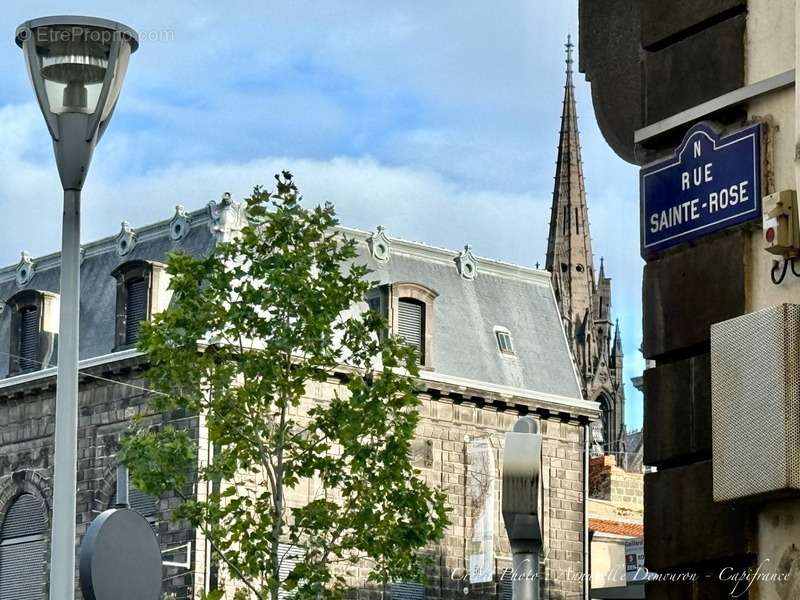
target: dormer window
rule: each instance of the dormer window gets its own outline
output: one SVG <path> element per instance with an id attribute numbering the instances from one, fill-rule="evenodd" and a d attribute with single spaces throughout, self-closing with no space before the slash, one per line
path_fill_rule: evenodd
<path id="1" fill-rule="evenodd" d="M 162 264 L 141 260 L 133 260 L 122 264 L 111 273 L 117 280 L 115 351 L 134 347 L 138 341 L 141 323 L 150 319 L 152 315 L 166 307 L 168 300 L 166 273 Z"/>
<path id="2" fill-rule="evenodd" d="M 143 277 L 135 277 L 125 282 L 126 307 L 125 324 L 125 344 L 130 345 L 136 343 L 141 323 L 149 317 L 148 312 L 149 303 L 148 292 L 149 282 Z"/>
<path id="3" fill-rule="evenodd" d="M 511 335 L 508 329 L 500 327 L 495 327 L 495 334 L 499 350 L 502 354 L 509 355 L 515 355 Z"/>
<path id="4" fill-rule="evenodd" d="M 434 300 L 437 296 L 436 292 L 422 285 L 413 283 L 394 283 L 390 289 L 390 321 L 392 332 L 418 351 L 420 365 L 427 368 L 432 368 L 432 343 Z"/>
<path id="5" fill-rule="evenodd" d="M 411 298 L 399 298 L 398 301 L 397 335 L 401 337 L 406 344 L 416 349 L 420 358 L 420 364 L 425 364 L 425 325 L 426 307 L 424 303 L 418 300 Z"/>
<path id="6" fill-rule="evenodd" d="M 432 368 L 433 303 L 438 293 L 422 285 L 413 283 L 395 283 L 376 286 L 368 292 L 365 299 L 368 309 L 379 313 L 387 320 L 392 333 L 417 351 L 420 366 Z"/>
<path id="7" fill-rule="evenodd" d="M 54 350 L 58 327 L 58 295 L 40 290 L 24 290 L 11 297 L 6 303 L 11 312 L 11 322 L 9 375 L 35 371 L 50 365 Z"/>

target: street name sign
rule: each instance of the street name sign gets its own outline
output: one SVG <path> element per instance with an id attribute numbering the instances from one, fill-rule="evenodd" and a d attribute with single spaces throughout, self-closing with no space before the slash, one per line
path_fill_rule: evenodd
<path id="1" fill-rule="evenodd" d="M 640 173 L 641 221 L 641 243 L 643 255 L 648 255 L 761 216 L 761 125 L 755 124 L 722 137 L 708 125 L 700 123 L 690 129 L 672 157 L 645 166 Z"/>

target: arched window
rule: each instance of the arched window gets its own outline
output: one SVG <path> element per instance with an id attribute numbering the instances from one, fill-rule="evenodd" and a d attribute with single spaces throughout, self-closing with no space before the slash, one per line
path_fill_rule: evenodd
<path id="1" fill-rule="evenodd" d="M 425 327 L 426 307 L 424 303 L 418 300 L 411 298 L 398 298 L 398 325 L 397 334 L 402 337 L 405 343 L 417 350 L 421 364 L 425 364 Z"/>
<path id="2" fill-rule="evenodd" d="M 45 508 L 42 500 L 29 493 L 23 493 L 14 500 L 4 515 L 0 532 L 0 600 L 44 600 L 46 563 L 45 550 L 47 528 Z"/>
<path id="3" fill-rule="evenodd" d="M 432 368 L 432 354 L 434 301 L 437 295 L 435 291 L 416 283 L 396 283 L 391 286 L 391 311 L 390 322 L 393 333 L 403 339 L 405 343 L 415 348 L 418 352 L 421 366 Z"/>

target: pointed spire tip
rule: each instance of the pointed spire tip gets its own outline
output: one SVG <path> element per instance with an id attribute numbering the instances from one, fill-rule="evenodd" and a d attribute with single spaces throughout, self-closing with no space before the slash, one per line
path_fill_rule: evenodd
<path id="1" fill-rule="evenodd" d="M 572 73 L 572 65 L 573 61 L 572 54 L 574 45 L 571 41 L 571 34 L 568 34 L 567 41 L 565 45 L 567 58 L 566 59 L 567 69 L 567 73 Z"/>

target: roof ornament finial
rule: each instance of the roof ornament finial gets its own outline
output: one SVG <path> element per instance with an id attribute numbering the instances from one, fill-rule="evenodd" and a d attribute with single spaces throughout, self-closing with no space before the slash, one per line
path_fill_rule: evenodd
<path id="1" fill-rule="evenodd" d="M 572 35 L 568 34 L 567 41 L 565 45 L 567 57 L 565 61 L 567 65 L 567 72 L 572 74 L 572 69 L 573 59 L 572 54 L 574 45 L 571 41 L 571 36 Z"/>

